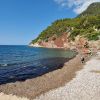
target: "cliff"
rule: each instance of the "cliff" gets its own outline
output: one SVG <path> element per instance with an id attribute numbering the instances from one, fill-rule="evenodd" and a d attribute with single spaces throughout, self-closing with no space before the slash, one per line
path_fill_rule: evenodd
<path id="1" fill-rule="evenodd" d="M 76 45 L 81 43 L 76 43 L 76 39 L 77 37 L 84 40 L 84 41 L 87 40 L 89 44 L 89 41 L 99 41 L 100 37 L 100 9 L 99 11 L 100 7 L 100 3 L 94 3 L 92 4 L 88 7 L 86 11 L 83 12 L 75 18 L 72 19 L 70 18 L 63 19 L 57 20 L 54 22 L 44 30 L 43 30 L 37 38 L 31 41 L 30 46 L 40 47 L 55 48 L 76 48 Z"/>

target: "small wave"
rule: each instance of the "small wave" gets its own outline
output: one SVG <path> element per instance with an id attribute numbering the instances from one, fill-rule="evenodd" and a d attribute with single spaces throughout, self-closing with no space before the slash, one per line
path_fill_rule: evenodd
<path id="1" fill-rule="evenodd" d="M 0 64 L 0 67 L 5 67 L 15 65 L 18 63 L 11 63 L 13 64 L 9 63 L 11 64 Z"/>
<path id="2" fill-rule="evenodd" d="M 2 64 L 1 62 L 0 67 L 3 67 L 12 66 L 19 65 L 24 67 L 28 67 L 26 66 L 32 62 L 17 62 L 15 63 L 6 63 Z"/>
<path id="3" fill-rule="evenodd" d="M 0 67 L 4 67 L 8 66 L 8 64 L 0 64 Z"/>

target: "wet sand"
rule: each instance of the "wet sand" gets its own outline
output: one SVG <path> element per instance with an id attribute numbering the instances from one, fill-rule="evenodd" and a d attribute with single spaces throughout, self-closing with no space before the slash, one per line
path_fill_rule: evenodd
<path id="1" fill-rule="evenodd" d="M 36 78 L 30 79 L 27 80 L 23 82 L 19 82 L 11 83 L 0 85 L 0 92 L 2 92 L 9 95 L 10 94 L 15 95 L 19 97 L 27 97 L 29 99 L 33 99 L 37 96 L 39 96 L 39 95 L 44 93 L 50 90 L 57 88 L 61 86 L 64 86 L 65 84 L 66 83 L 73 79 L 75 77 L 76 73 L 76 71 L 80 70 L 81 68 L 82 70 L 82 65 L 83 65 L 80 60 L 81 56 L 82 55 L 77 55 L 77 56 L 66 63 L 65 63 L 63 68 L 56 70 L 52 72 L 50 72 L 46 74 Z"/>

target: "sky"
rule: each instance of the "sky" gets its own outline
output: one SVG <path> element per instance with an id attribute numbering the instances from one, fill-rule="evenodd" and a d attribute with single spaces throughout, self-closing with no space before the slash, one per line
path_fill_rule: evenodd
<path id="1" fill-rule="evenodd" d="M 32 40 L 36 38 L 40 33 L 42 31 L 54 21 L 58 19 L 65 18 L 73 18 L 75 17 L 87 8 L 89 5 L 90 4 L 94 2 L 100 2 L 100 0 L 0 0 L 0 45 L 26 45 L 30 43 L 31 41 Z"/>

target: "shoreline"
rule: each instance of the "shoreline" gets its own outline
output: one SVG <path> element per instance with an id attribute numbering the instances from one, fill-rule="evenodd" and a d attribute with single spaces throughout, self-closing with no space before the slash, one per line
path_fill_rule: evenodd
<path id="1" fill-rule="evenodd" d="M 77 72 L 76 73 L 76 77 L 71 80 L 71 81 L 67 83 L 63 86 L 56 89 L 51 90 L 48 92 L 37 97 L 33 100 L 100 100 L 100 52 L 98 51 L 96 55 L 92 56 L 92 57 L 89 61 L 85 62 L 87 63 L 85 64 L 83 69 Z"/>
<path id="2" fill-rule="evenodd" d="M 30 99 L 34 99 L 35 97 L 40 95 L 50 90 L 66 85 L 64 84 L 68 82 L 71 80 L 75 77 L 77 71 L 83 68 L 83 66 L 82 68 L 83 64 L 81 64 L 80 58 L 81 56 L 79 53 L 78 55 L 69 61 L 64 64 L 64 65 L 65 66 L 60 69 L 56 70 L 52 72 L 50 72 L 46 74 L 36 78 L 31 79 L 27 79 L 27 80 L 23 82 L 19 82 L 11 83 L 0 85 L 0 92 L 2 92 L 9 95 L 10 94 L 15 95 L 21 97 L 26 97 Z"/>

